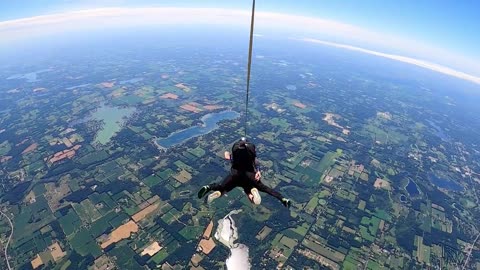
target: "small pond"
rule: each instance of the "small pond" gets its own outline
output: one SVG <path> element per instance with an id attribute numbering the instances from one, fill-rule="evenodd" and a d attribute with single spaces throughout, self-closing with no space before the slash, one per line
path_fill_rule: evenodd
<path id="1" fill-rule="evenodd" d="M 409 181 L 407 185 L 406 185 L 405 189 L 409 194 L 411 197 L 416 196 L 420 194 L 420 192 L 417 186 L 414 181 L 410 180 Z"/>

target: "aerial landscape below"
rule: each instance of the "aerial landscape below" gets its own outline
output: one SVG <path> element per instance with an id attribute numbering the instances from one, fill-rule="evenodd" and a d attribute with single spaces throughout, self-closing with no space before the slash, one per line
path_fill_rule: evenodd
<path id="1" fill-rule="evenodd" d="M 360 52 L 276 36 L 258 36 L 255 41 L 247 138 L 255 143 L 264 182 L 292 200 L 292 206 L 286 209 L 274 198 L 264 194 L 260 205 L 253 205 L 240 187 L 209 204 L 197 198 L 199 187 L 224 179 L 231 165 L 223 156 L 244 133 L 245 85 L 247 42 L 238 34 L 214 27 L 202 38 L 182 28 L 177 31 L 160 27 L 147 32 L 128 33 L 115 32 L 89 39 L 63 37 L 61 45 L 47 50 L 40 40 L 29 52 L 0 63 L 0 237 L 2 255 L 0 269 L 25 269 L 264 269 L 480 269 L 480 216 L 478 195 L 480 187 L 480 85 L 417 66 Z"/>

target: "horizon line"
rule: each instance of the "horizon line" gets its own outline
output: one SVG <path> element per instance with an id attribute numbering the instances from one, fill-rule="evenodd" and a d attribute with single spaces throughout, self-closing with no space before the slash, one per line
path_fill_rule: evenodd
<path id="1" fill-rule="evenodd" d="M 480 85 L 480 77 L 475 76 L 461 71 L 456 70 L 452 68 L 423 60 L 405 56 L 385 53 L 371 50 L 351 45 L 332 42 L 311 38 L 289 38 L 294 40 L 307 42 L 324 45 L 337 48 L 354 51 L 377 56 L 413 65 L 434 71 L 440 73 L 451 76 L 461 79 L 469 81 Z"/>
<path id="2" fill-rule="evenodd" d="M 460 66 L 473 71 L 480 70 L 477 62 L 460 55 L 456 55 L 442 49 L 426 45 L 414 40 L 405 39 L 391 34 L 379 33 L 350 24 L 326 19 L 281 13 L 267 12 L 256 12 L 256 24 L 262 27 L 277 29 L 279 28 L 286 32 L 302 30 L 306 35 L 325 35 L 334 42 L 314 37 L 300 39 L 306 42 L 316 43 L 359 52 L 386 58 L 410 64 L 479 84 L 480 80 L 479 75 L 474 75 L 437 63 L 444 62 Z M 36 35 L 45 35 L 45 33 L 62 31 L 71 32 L 76 29 L 87 29 L 91 27 L 95 28 L 99 25 L 103 25 L 106 29 L 123 25 L 136 26 L 162 24 L 178 24 L 193 23 L 218 24 L 218 23 L 247 25 L 250 15 L 249 11 L 241 9 L 233 9 L 202 7 L 109 7 L 68 11 L 60 13 L 47 14 L 4 21 L 0 21 L 0 40 L 6 42 L 24 38 L 31 39 Z M 388 50 L 397 53 L 387 53 Z M 405 51 L 399 55 L 398 51 Z M 424 60 L 420 58 L 427 58 L 431 60 Z M 405 56 L 409 54 L 416 57 Z"/>

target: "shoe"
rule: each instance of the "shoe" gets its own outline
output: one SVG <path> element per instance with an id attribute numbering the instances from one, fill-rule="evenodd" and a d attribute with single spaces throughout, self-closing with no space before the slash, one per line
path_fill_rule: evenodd
<path id="1" fill-rule="evenodd" d="M 260 205 L 261 201 L 261 197 L 257 188 L 252 188 L 251 191 L 251 193 L 253 197 L 252 202 L 256 205 Z"/>
<path id="2" fill-rule="evenodd" d="M 207 203 L 209 204 L 214 200 L 220 197 L 221 197 L 222 193 L 220 191 L 216 191 L 212 193 L 207 197 Z"/>
<path id="3" fill-rule="evenodd" d="M 281 201 L 284 206 L 288 208 L 291 206 L 291 202 L 290 199 L 284 198 L 283 197 Z"/>
<path id="4" fill-rule="evenodd" d="M 199 190 L 198 194 L 198 198 L 200 199 L 204 197 L 210 190 L 210 188 L 207 184 L 206 186 L 204 186 Z"/>

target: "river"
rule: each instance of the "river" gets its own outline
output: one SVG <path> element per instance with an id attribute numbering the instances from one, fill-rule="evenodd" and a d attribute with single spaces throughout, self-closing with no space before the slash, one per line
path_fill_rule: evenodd
<path id="1" fill-rule="evenodd" d="M 165 149 L 184 142 L 192 138 L 199 136 L 204 135 L 218 128 L 218 122 L 225 120 L 232 120 L 237 118 L 241 115 L 237 112 L 226 110 L 228 111 L 224 111 L 216 113 L 210 113 L 202 117 L 201 119 L 204 124 L 190 127 L 173 133 L 168 136 L 169 137 L 156 139 L 156 142 L 159 147 Z"/>

